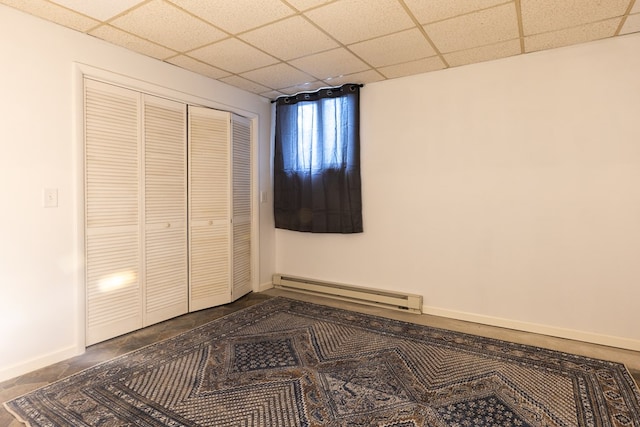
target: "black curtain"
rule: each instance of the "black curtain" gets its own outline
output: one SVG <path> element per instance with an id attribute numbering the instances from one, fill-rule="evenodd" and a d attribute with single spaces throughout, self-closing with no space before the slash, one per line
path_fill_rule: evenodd
<path id="1" fill-rule="evenodd" d="M 363 231 L 361 192 L 359 122 L 359 101 L 360 85 L 348 84 L 337 88 L 323 89 L 313 93 L 303 93 L 288 97 L 281 97 L 276 100 L 275 147 L 274 160 L 274 208 L 276 228 L 315 233 L 358 233 Z"/>

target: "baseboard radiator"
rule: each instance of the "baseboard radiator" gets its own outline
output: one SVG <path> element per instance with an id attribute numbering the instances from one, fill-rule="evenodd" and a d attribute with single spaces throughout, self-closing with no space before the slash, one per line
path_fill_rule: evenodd
<path id="1" fill-rule="evenodd" d="M 354 286 L 279 274 L 273 274 L 273 283 L 275 288 L 299 292 L 307 294 L 315 295 L 352 302 L 410 312 L 418 314 L 422 312 L 422 296 L 418 295 Z"/>

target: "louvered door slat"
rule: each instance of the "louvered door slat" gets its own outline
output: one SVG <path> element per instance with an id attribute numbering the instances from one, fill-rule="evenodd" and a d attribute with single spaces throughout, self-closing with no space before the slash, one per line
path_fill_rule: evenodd
<path id="1" fill-rule="evenodd" d="M 145 324 L 151 324 L 174 317 L 187 312 L 187 278 L 186 230 L 182 228 L 174 228 L 167 230 L 148 230 L 145 237 L 146 251 L 145 275 L 146 287 L 145 311 L 147 316 Z"/>
<path id="2" fill-rule="evenodd" d="M 192 226 L 191 231 L 190 271 L 191 281 L 191 301 L 190 310 L 194 311 L 229 302 L 230 295 L 229 284 L 229 252 L 228 223 L 198 226 Z"/>
<path id="3" fill-rule="evenodd" d="M 186 223 L 187 208 L 186 169 L 186 105 L 176 102 L 144 95 L 144 153 L 145 227 L 144 326 L 150 325 L 186 313 L 188 309 L 187 236 Z"/>
<path id="4" fill-rule="evenodd" d="M 229 163 L 230 113 L 203 108 L 189 107 L 189 118 L 190 126 L 189 130 L 190 170 L 190 216 L 192 220 L 209 220 L 229 217 Z"/>
<path id="5" fill-rule="evenodd" d="M 139 105 L 139 97 L 135 92 L 87 80 L 85 91 L 85 114 L 86 214 L 87 227 L 100 227 L 122 224 L 134 225 L 138 223 L 138 140 L 139 126 L 137 118 Z"/>
<path id="6" fill-rule="evenodd" d="M 140 274 L 139 209 L 139 116 L 140 97 L 136 92 L 85 79 L 85 207 L 86 299 L 86 344 L 92 344 L 142 327 Z"/>
<path id="7" fill-rule="evenodd" d="M 251 254 L 251 124 L 248 119 L 234 115 L 232 122 L 232 166 L 233 198 L 233 269 L 232 300 L 237 299 L 252 290 Z"/>
<path id="8" fill-rule="evenodd" d="M 189 267 L 190 281 L 189 310 L 194 311 L 231 301 L 230 256 L 231 245 L 230 236 L 230 175 L 229 156 L 230 134 L 230 113 L 190 106 L 189 111 L 189 244 Z"/>
<path id="9" fill-rule="evenodd" d="M 251 231 L 250 222 L 242 224 L 234 224 L 233 229 L 233 298 L 234 300 L 242 296 L 251 291 Z"/>
<path id="10" fill-rule="evenodd" d="M 114 319 L 110 317 L 106 318 L 98 314 L 111 310 L 120 313 L 122 318 L 135 317 L 129 313 L 138 313 L 137 301 L 140 290 L 138 278 L 138 271 L 137 254 L 139 250 L 137 236 L 132 233 L 123 233 L 116 235 L 109 236 L 101 235 L 94 236 L 89 235 L 87 239 L 87 253 L 89 261 L 96 258 L 97 262 L 90 262 L 87 267 L 87 281 L 88 311 L 90 315 L 87 322 L 91 328 L 107 325 Z M 123 304 L 114 305 L 112 300 L 124 300 Z"/>

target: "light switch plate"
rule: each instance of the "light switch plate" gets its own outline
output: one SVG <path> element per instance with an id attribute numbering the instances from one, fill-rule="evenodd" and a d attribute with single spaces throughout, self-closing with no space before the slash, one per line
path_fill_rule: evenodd
<path id="1" fill-rule="evenodd" d="M 43 191 L 43 207 L 47 208 L 54 207 L 58 207 L 58 189 L 56 188 L 45 188 Z"/>

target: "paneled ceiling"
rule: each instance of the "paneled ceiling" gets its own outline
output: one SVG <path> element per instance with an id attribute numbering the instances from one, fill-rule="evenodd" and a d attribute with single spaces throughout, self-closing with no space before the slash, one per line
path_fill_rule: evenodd
<path id="1" fill-rule="evenodd" d="M 273 0 L 0 0 L 1 3 L 143 54 L 210 77 L 268 98 L 350 82 L 363 84 L 591 41 L 640 31 L 640 0 Z"/>

